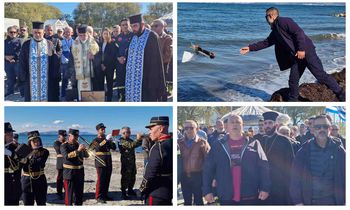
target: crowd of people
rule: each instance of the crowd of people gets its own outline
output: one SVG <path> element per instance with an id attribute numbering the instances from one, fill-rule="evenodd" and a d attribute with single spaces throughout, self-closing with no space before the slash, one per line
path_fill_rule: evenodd
<path id="1" fill-rule="evenodd" d="M 339 126 L 332 123 L 332 118 L 325 114 L 311 117 L 300 124 L 292 126 L 290 117 L 286 114 L 282 114 L 272 111 L 263 113 L 263 118 L 258 121 L 258 130 L 256 134 L 252 126 L 245 130 L 242 116 L 231 114 L 223 120 L 218 118 L 215 126 L 200 125 L 194 120 L 187 120 L 178 131 L 178 181 L 181 185 L 181 189 L 185 205 L 219 204 L 224 205 L 345 205 L 345 138 L 339 134 Z"/>
<path id="2" fill-rule="evenodd" d="M 56 187 L 58 199 L 64 200 L 65 205 L 83 205 L 84 189 L 84 158 L 94 157 L 97 176 L 95 198 L 98 204 L 116 199 L 108 195 L 112 171 L 112 152 L 119 147 L 121 167 L 121 200 L 127 200 L 136 197 L 144 200 L 146 205 L 171 205 L 172 199 L 172 137 L 168 130 L 169 124 L 169 118 L 165 116 L 151 118 L 150 123 L 145 127 L 150 130 L 147 136 L 138 133 L 135 140 L 131 139 L 131 128 L 126 126 L 121 129 L 121 138 L 116 142 L 112 134 L 105 135 L 105 126 L 102 122 L 96 125 L 97 136 L 91 143 L 79 135 L 79 130 L 71 128 L 68 132 L 64 130 L 58 130 L 58 138 L 53 144 L 56 154 L 56 166 L 57 172 Z M 28 142 L 20 144 L 14 137 L 14 130 L 10 122 L 5 122 L 5 205 L 18 205 L 21 198 L 24 205 L 46 205 L 48 185 L 45 172 L 45 168 L 50 152 L 44 146 L 38 130 L 28 132 Z M 137 195 L 133 188 L 136 180 L 136 165 L 135 148 L 147 145 L 144 149 L 147 155 L 143 179 Z"/>
<path id="3" fill-rule="evenodd" d="M 84 101 L 81 95 L 81 91 L 95 91 L 103 93 L 102 101 L 110 101 L 114 100 L 131 102 L 138 101 L 166 101 L 172 90 L 172 33 L 168 31 L 166 22 L 160 19 L 156 19 L 149 25 L 145 23 L 141 14 L 120 20 L 119 24 L 114 25 L 112 29 L 107 27 L 103 28 L 100 32 L 85 24 L 80 24 L 75 27 L 75 32 L 71 26 L 54 30 L 53 25 L 46 25 L 42 22 L 33 22 L 31 35 L 29 35 L 27 26 L 10 26 L 7 30 L 5 42 L 5 60 L 6 86 L 5 97 L 14 94 L 16 90 L 20 92 L 20 96 L 26 101 Z M 115 89 L 117 93 L 113 94 Z"/>

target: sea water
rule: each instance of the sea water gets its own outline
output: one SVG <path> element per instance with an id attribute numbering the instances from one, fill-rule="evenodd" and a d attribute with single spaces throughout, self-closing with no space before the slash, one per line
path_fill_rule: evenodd
<path id="1" fill-rule="evenodd" d="M 239 49 L 257 41 L 264 40 L 269 34 L 271 30 L 265 19 L 265 10 L 272 6 L 277 7 L 280 12 L 280 16 L 289 17 L 295 21 L 313 41 L 318 55 L 322 62 L 325 70 L 329 73 L 343 69 L 345 65 L 345 18 L 334 16 L 345 11 L 345 4 L 339 3 L 335 4 L 329 3 L 325 4 L 279 3 L 178 3 L 178 101 L 268 101 L 272 93 L 283 87 L 288 87 L 289 70 L 280 71 L 276 60 L 273 46 L 257 52 L 251 52 L 244 56 L 239 54 Z M 215 59 L 198 56 L 193 61 L 186 63 L 181 63 L 182 56 L 184 51 L 190 51 L 191 42 L 217 54 Z M 300 82 L 313 82 L 316 80 L 307 69 Z"/>

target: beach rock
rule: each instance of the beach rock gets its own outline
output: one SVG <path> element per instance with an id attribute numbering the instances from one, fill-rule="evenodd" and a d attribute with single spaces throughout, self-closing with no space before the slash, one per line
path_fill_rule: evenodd
<path id="1" fill-rule="evenodd" d="M 329 89 L 326 85 L 318 83 L 304 83 L 299 86 L 299 101 L 320 102 L 330 102 L 339 101 L 335 94 Z M 290 88 L 282 88 L 272 94 L 270 101 L 277 102 L 279 102 L 288 101 L 289 89 Z M 345 67 L 342 71 L 336 72 L 331 74 L 336 80 L 339 85 L 345 90 L 346 90 L 346 82 L 345 80 L 346 70 Z"/>

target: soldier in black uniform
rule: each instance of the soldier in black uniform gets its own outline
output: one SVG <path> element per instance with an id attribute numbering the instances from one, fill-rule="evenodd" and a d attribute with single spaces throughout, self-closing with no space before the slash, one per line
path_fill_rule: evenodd
<path id="1" fill-rule="evenodd" d="M 145 196 L 145 203 L 148 205 L 172 205 L 172 165 L 173 153 L 172 136 L 168 134 L 169 118 L 165 116 L 161 116 L 159 117 L 152 117 L 149 125 L 145 127 L 148 128 L 151 140 L 156 142 L 151 149 L 148 163 L 146 166 L 144 177 L 140 187 L 141 194 Z"/>
<path id="2" fill-rule="evenodd" d="M 142 143 L 142 138 L 141 134 L 137 134 L 137 141 L 135 141 L 130 138 L 131 132 L 129 127 L 123 127 L 122 130 L 122 136 L 119 140 L 119 142 L 118 146 L 121 156 L 120 155 L 121 163 L 121 189 L 122 193 L 121 197 L 123 200 L 128 199 L 129 199 L 129 196 L 135 196 L 136 194 L 133 189 L 136 179 L 136 172 L 137 174 L 136 165 L 135 148 L 139 147 Z M 126 189 L 128 189 L 127 195 L 126 193 Z"/>
<path id="3" fill-rule="evenodd" d="M 105 126 L 102 122 L 95 126 L 98 133 L 96 138 L 92 141 L 91 147 L 96 151 L 96 155 L 99 159 L 98 161 L 95 157 L 95 165 L 98 177 L 97 176 L 96 191 L 95 198 L 98 203 L 106 203 L 106 200 L 113 200 L 108 196 L 108 192 L 112 171 L 112 159 L 110 150 L 116 150 L 116 144 L 110 140 L 106 140 L 105 131 Z"/>
<path id="4" fill-rule="evenodd" d="M 17 148 L 17 144 L 13 140 L 13 132 L 15 132 L 9 122 L 5 122 L 4 126 L 5 152 L 5 159 L 4 163 L 5 169 L 5 187 L 5 205 L 19 205 L 19 202 L 22 191 L 21 188 L 21 165 L 19 161 L 16 157 L 15 150 Z"/>
<path id="5" fill-rule="evenodd" d="M 23 172 L 21 180 L 22 186 L 22 198 L 25 205 L 34 205 L 35 200 L 37 205 L 46 205 L 47 195 L 47 180 L 44 171 L 45 165 L 49 155 L 49 151 L 43 147 L 39 132 L 37 131 L 32 131 L 28 133 L 28 144 L 33 150 L 29 156 L 26 159 L 22 160 L 23 164 Z"/>
<path id="6" fill-rule="evenodd" d="M 69 129 L 68 141 L 62 144 L 60 149 L 63 156 L 63 173 L 65 193 L 65 205 L 73 205 L 73 201 L 75 205 L 82 205 L 83 201 L 84 185 L 84 172 L 83 161 L 84 157 L 89 157 L 89 155 L 84 144 L 79 144 L 78 141 L 79 134 L 79 130 L 73 129 Z"/>
<path id="7" fill-rule="evenodd" d="M 57 172 L 56 185 L 57 195 L 60 200 L 64 199 L 63 198 L 63 192 L 62 194 L 63 188 L 63 155 L 61 154 L 60 147 L 66 140 L 67 134 L 66 130 L 59 130 L 58 133 L 58 138 L 54 143 L 54 148 L 56 152 L 56 166 Z"/>

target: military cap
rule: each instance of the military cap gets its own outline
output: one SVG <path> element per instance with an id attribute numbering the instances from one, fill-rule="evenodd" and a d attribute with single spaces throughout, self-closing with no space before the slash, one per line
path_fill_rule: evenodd
<path id="1" fill-rule="evenodd" d="M 129 18 L 130 24 L 139 23 L 143 22 L 142 14 L 138 14 L 136 15 L 130 16 Z"/>
<path id="2" fill-rule="evenodd" d="M 106 126 L 102 123 L 100 123 L 96 125 L 96 130 L 98 130 L 102 128 L 106 128 Z"/>
<path id="3" fill-rule="evenodd" d="M 33 22 L 32 23 L 32 28 L 35 29 L 44 29 L 44 23 L 39 21 L 35 21 Z"/>
<path id="4" fill-rule="evenodd" d="M 79 136 L 79 130 L 75 129 L 69 129 L 69 134 L 72 134 L 74 136 Z"/>
<path id="5" fill-rule="evenodd" d="M 31 131 L 27 133 L 28 138 L 28 142 L 36 138 L 39 138 L 40 140 L 40 135 L 39 131 L 35 130 L 33 131 Z"/>
<path id="6" fill-rule="evenodd" d="M 275 121 L 279 114 L 276 112 L 272 111 L 268 111 L 268 112 L 263 113 L 264 121 L 266 120 L 270 120 Z"/>
<path id="7" fill-rule="evenodd" d="M 169 125 L 169 117 L 167 116 L 161 116 L 157 117 L 152 117 L 150 121 L 150 124 L 144 127 L 148 128 L 152 127 L 156 125 Z"/>
<path id="8" fill-rule="evenodd" d="M 58 133 L 58 135 L 67 136 L 67 134 L 66 130 L 59 130 Z"/>
<path id="9" fill-rule="evenodd" d="M 10 132 L 15 132 L 15 129 L 14 131 L 10 122 L 5 122 L 5 126 L 4 124 L 5 129 L 5 133 Z"/>

